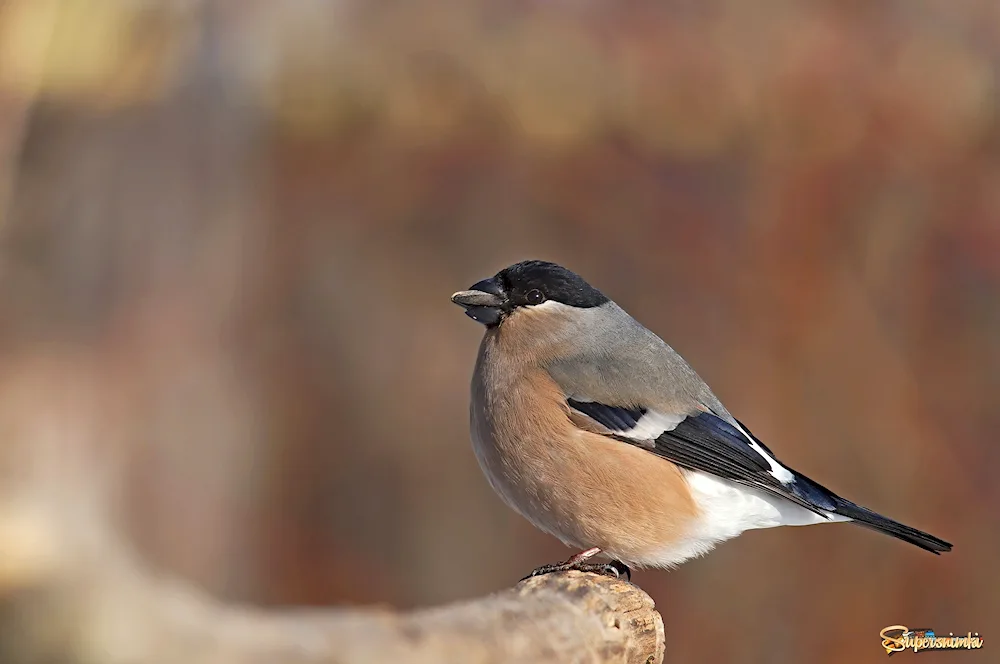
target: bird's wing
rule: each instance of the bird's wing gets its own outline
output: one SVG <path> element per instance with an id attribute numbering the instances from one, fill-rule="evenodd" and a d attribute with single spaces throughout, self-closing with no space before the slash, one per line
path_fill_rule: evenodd
<path id="1" fill-rule="evenodd" d="M 767 448 L 737 421 L 731 422 L 707 409 L 675 414 L 665 413 L 643 406 L 624 407 L 604 404 L 575 396 L 566 398 L 571 418 L 577 426 L 641 447 L 684 468 L 704 472 L 777 495 L 814 512 L 826 516 L 836 508 L 836 495 L 778 462 Z"/>

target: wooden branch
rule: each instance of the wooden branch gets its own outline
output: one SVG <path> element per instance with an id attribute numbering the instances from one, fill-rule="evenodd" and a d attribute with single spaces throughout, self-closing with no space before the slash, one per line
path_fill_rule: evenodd
<path id="1" fill-rule="evenodd" d="M 405 613 L 373 609 L 300 609 L 270 610 L 228 605 L 175 580 L 161 578 L 146 570 L 123 544 L 65 522 L 59 530 L 46 530 L 37 513 L 26 519 L 4 519 L 0 510 L 0 550 L 8 554 L 6 584 L 0 587 L 0 661 L 18 663 L 58 661 L 70 664 L 187 664 L 272 662 L 286 664 L 388 662 L 399 664 L 582 662 L 660 663 L 664 652 L 664 626 L 649 596 L 628 582 L 580 572 L 552 574 L 528 580 L 493 595 L 451 605 Z"/>
<path id="2" fill-rule="evenodd" d="M 534 578 L 490 596 L 441 607 L 403 613 L 385 609 L 265 609 L 227 604 L 183 582 L 151 571 L 114 527 L 117 458 L 87 435 L 88 408 L 73 410 L 54 397 L 67 379 L 67 371 L 41 372 L 47 380 L 18 379 L 18 390 L 40 400 L 32 402 L 4 395 L 0 381 L 0 423 L 8 422 L 0 446 L 0 662 L 7 664 L 286 664 L 391 662 L 395 664 L 489 664 L 503 662 L 660 663 L 664 649 L 664 627 L 650 597 L 628 582 L 574 571 Z M 79 396 L 93 393 L 83 384 L 68 392 Z"/>

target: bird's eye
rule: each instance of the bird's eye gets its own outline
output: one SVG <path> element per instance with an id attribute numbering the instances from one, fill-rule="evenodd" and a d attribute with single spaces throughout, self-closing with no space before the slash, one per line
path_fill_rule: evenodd
<path id="1" fill-rule="evenodd" d="M 527 292 L 525 296 L 526 301 L 530 304 L 535 305 L 542 303 L 545 299 L 545 297 L 541 291 L 537 289 L 532 289 Z"/>

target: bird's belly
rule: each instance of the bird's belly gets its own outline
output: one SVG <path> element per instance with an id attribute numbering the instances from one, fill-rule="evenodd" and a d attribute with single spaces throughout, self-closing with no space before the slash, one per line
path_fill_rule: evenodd
<path id="1" fill-rule="evenodd" d="M 803 508 L 783 498 L 708 474 L 696 471 L 683 471 L 699 513 L 686 537 L 654 551 L 643 563 L 651 566 L 670 567 L 708 552 L 718 543 L 736 537 L 746 530 L 791 525 L 808 525 L 843 520 L 833 516 L 825 517 Z"/>
<path id="2" fill-rule="evenodd" d="M 556 537 L 569 546 L 581 549 L 599 547 L 609 556 L 632 565 L 657 564 L 648 561 L 667 544 L 691 538 L 696 512 L 685 478 L 676 466 L 639 448 L 598 435 L 573 429 L 564 436 L 539 439 L 531 435 L 518 438 L 519 449 L 506 449 L 483 435 L 473 435 L 474 447 L 484 473 L 504 502 L 540 529 Z M 533 452 L 526 454 L 525 446 L 538 446 Z"/>

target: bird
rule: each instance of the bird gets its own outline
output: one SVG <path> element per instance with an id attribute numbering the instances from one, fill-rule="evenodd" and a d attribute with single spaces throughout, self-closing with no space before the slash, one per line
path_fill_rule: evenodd
<path id="1" fill-rule="evenodd" d="M 450 296 L 470 317 L 485 327 L 471 381 L 470 426 L 474 453 L 490 485 L 510 508 L 578 552 L 564 562 L 538 567 L 529 576 L 574 569 L 630 578 L 632 567 L 673 568 L 687 560 L 704 555 L 720 543 L 752 529 L 844 522 L 859 524 L 937 554 L 952 550 L 952 544 L 851 502 L 779 461 L 771 450 L 727 410 L 702 378 L 673 348 L 576 273 L 549 261 L 525 260 Z M 587 562 L 599 554 L 610 563 Z"/>

